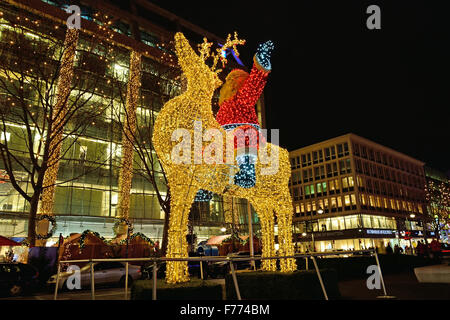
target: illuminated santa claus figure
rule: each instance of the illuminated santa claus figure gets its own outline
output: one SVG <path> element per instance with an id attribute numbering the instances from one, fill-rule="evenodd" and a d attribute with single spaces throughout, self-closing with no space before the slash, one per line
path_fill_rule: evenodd
<path id="1" fill-rule="evenodd" d="M 236 160 L 239 166 L 239 170 L 234 177 L 234 183 L 239 186 L 245 188 L 251 188 L 256 184 L 255 165 L 257 154 L 260 125 L 255 110 L 255 106 L 266 84 L 268 76 L 271 70 L 270 56 L 274 48 L 272 40 L 267 42 L 260 44 L 254 57 L 254 63 L 250 74 L 240 69 L 236 69 L 230 72 L 226 78 L 226 81 L 220 91 L 219 104 L 220 108 L 215 118 L 226 131 L 233 131 L 235 138 Z"/>

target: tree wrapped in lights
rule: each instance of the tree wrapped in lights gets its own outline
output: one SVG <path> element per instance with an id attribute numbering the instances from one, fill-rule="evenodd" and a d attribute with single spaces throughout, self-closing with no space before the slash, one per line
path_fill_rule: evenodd
<path id="1" fill-rule="evenodd" d="M 164 213 L 164 223 L 161 247 L 158 253 L 164 256 L 167 248 L 170 211 L 170 189 L 167 184 L 167 177 L 154 151 L 152 140 L 153 126 L 160 107 L 169 99 L 180 93 L 180 70 L 173 63 L 173 56 L 167 52 L 172 52 L 172 42 L 158 44 L 158 48 L 163 52 L 157 61 L 144 57 L 140 57 L 139 67 L 136 60 L 133 64 L 133 56 L 138 53 L 132 53 L 131 64 L 136 66 L 130 72 L 130 78 L 127 91 L 123 91 L 120 85 L 113 84 L 118 90 L 119 99 L 124 113 L 117 112 L 122 108 L 116 108 L 115 120 L 122 131 L 122 146 L 121 169 L 119 179 L 119 214 L 126 218 L 129 214 L 132 178 L 138 176 L 149 182 L 152 187 L 161 209 Z M 146 101 L 143 90 L 151 90 L 159 98 Z M 138 100 L 132 103 L 128 100 L 131 94 L 130 85 L 133 92 L 138 93 Z M 127 163 L 127 170 L 123 164 Z M 135 85 L 130 84 L 134 81 Z"/>
<path id="2" fill-rule="evenodd" d="M 438 182 L 434 180 L 427 181 L 425 188 L 425 194 L 427 202 L 427 206 L 428 220 L 435 231 L 436 236 L 439 237 L 440 224 L 442 223 L 445 224 L 450 222 L 450 181 L 444 182 L 445 181 Z"/>
<path id="3" fill-rule="evenodd" d="M 2 101 L 0 111 L 0 123 L 1 136 L 6 139 L 0 139 L 0 162 L 8 174 L 11 185 L 29 204 L 28 238 L 31 246 L 36 245 L 36 225 L 38 213 L 52 217 L 55 189 L 55 185 L 68 181 L 57 181 L 60 159 L 66 159 L 66 163 L 75 162 L 75 159 L 67 159 L 68 151 L 73 150 L 83 132 L 100 117 L 107 106 L 93 106 L 90 101 L 97 90 L 97 84 L 100 78 L 92 75 L 87 79 L 80 66 L 74 67 L 75 58 L 80 30 L 66 29 L 62 23 L 45 23 L 25 17 L 15 16 L 10 12 L 4 12 L 2 16 L 2 41 L 0 45 L 0 94 Z M 44 218 L 38 232 L 45 238 L 48 227 L 48 220 Z M 99 45 L 99 38 L 90 37 L 94 44 Z M 70 178 L 75 181 L 79 176 Z M 87 173 L 87 169 L 80 176 Z"/>
<path id="4" fill-rule="evenodd" d="M 156 119 L 153 136 L 153 144 L 159 159 L 164 167 L 171 193 L 171 214 L 169 224 L 169 240 L 167 258 L 183 258 L 188 256 L 186 239 L 189 211 L 199 189 L 203 189 L 222 195 L 249 199 L 259 215 L 265 234 L 263 240 L 262 256 L 266 257 L 275 255 L 274 238 L 274 212 L 277 216 L 279 229 L 279 256 L 294 255 L 294 248 L 292 242 L 292 201 L 288 187 L 291 171 L 288 151 L 264 141 L 259 141 L 258 148 L 266 151 L 258 154 L 258 158 L 255 162 L 255 185 L 251 188 L 243 188 L 235 184 L 230 184 L 230 166 L 219 162 L 209 163 L 193 161 L 202 158 L 203 151 L 209 144 L 203 140 L 199 149 L 185 148 L 178 154 L 184 161 L 175 161 L 172 156 L 174 150 L 180 150 L 180 138 L 190 139 L 196 131 L 196 123 L 201 122 L 201 131 L 214 128 L 221 133 L 222 145 L 226 145 L 227 133 L 214 117 L 211 106 L 211 102 L 214 92 L 222 83 L 217 76 L 219 70 L 215 70 L 222 49 L 242 44 L 242 40 L 228 38 L 228 43 L 221 49 L 217 49 L 218 55 L 212 55 L 214 63 L 211 69 L 204 61 L 210 57 L 210 45 L 205 41 L 200 48 L 200 56 L 194 51 L 182 33 L 176 33 L 175 38 L 175 45 L 178 62 L 187 80 L 187 88 L 185 92 L 167 102 Z M 169 284 L 189 281 L 187 261 L 169 261 L 167 265 L 166 280 Z M 295 259 L 280 259 L 281 272 L 289 272 L 296 270 Z M 278 159 L 278 168 L 269 173 L 272 168 L 265 159 L 260 158 L 265 156 Z M 180 137 L 174 140 L 173 135 L 179 128 L 190 134 L 190 137 Z M 276 263 L 271 262 L 262 264 L 265 270 L 275 270 Z M 222 158 L 226 157 L 225 151 Z"/>

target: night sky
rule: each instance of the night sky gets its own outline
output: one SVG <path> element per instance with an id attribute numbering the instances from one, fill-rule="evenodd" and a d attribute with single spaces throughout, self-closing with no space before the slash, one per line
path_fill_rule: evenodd
<path id="1" fill-rule="evenodd" d="M 379 1 L 345 0 L 321 1 L 315 0 L 258 2 L 254 1 L 151 1 L 222 38 L 236 30 L 248 43 L 240 49 L 242 61 L 250 67 L 258 43 L 271 39 L 275 42 L 276 49 L 272 61 L 273 70 L 265 90 L 267 127 L 280 129 L 280 145 L 291 150 L 351 132 L 392 148 L 423 161 L 429 166 L 445 171 L 450 170 L 450 129 L 450 21 L 448 17 L 448 8 L 444 8 L 445 1 L 415 1 L 411 0 Z M 381 30 L 368 30 L 366 26 L 366 9 L 371 3 L 381 7 Z"/>

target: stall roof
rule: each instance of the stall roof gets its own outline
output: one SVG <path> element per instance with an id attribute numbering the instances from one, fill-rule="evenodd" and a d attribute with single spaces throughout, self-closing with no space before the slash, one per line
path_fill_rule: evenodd
<path id="1" fill-rule="evenodd" d="M 7 238 L 2 236 L 0 236 L 0 246 L 20 246 L 21 244 Z"/>

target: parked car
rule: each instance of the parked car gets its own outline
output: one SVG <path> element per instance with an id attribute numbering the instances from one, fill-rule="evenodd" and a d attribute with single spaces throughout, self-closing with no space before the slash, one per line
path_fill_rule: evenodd
<path id="1" fill-rule="evenodd" d="M 450 244 L 446 243 L 441 243 L 441 253 L 443 257 L 448 258 L 450 257 Z"/>
<path id="2" fill-rule="evenodd" d="M 35 268 L 30 265 L 19 263 L 0 263 L 0 295 L 6 295 L 17 296 L 23 293 L 28 293 L 36 289 L 38 285 L 38 281 L 39 273 L 36 268 Z"/>
<path id="3" fill-rule="evenodd" d="M 201 279 L 200 261 L 188 261 L 188 271 L 191 276 L 195 276 Z M 154 266 L 153 262 L 149 262 L 142 267 L 142 271 L 143 279 L 153 279 L 153 266 Z M 165 278 L 166 266 L 166 261 L 156 263 L 158 267 L 157 272 L 157 279 L 161 279 Z M 208 275 L 208 266 L 207 262 L 203 262 L 203 279 L 207 279 Z M 198 257 L 202 255 L 196 253 L 189 253 L 189 257 Z"/>
<path id="4" fill-rule="evenodd" d="M 208 271 L 209 275 L 214 278 L 223 277 L 230 272 L 230 266 L 228 261 L 218 261 L 210 264 Z M 237 261 L 233 262 L 234 270 L 240 270 L 251 269 L 252 265 L 251 260 L 247 260 L 243 261 Z M 250 252 L 246 251 L 239 251 L 241 252 L 227 254 L 229 257 L 242 258 L 246 257 L 250 257 Z M 255 260 L 256 269 L 259 269 L 261 264 L 261 260 Z"/>
<path id="5" fill-rule="evenodd" d="M 119 285 L 123 287 L 125 286 L 126 275 L 125 274 L 126 268 L 125 263 L 113 261 L 94 263 L 94 285 Z M 80 269 L 80 279 L 81 287 L 85 288 L 91 285 L 90 263 Z M 128 286 L 131 286 L 132 282 L 141 278 L 141 267 L 129 264 L 128 269 Z M 61 272 L 58 285 L 58 289 L 67 289 L 67 281 L 69 277 L 75 273 L 75 271 Z M 55 274 L 47 281 L 47 285 L 53 289 L 56 284 L 57 275 Z"/>

